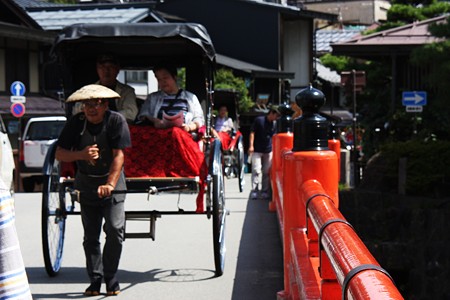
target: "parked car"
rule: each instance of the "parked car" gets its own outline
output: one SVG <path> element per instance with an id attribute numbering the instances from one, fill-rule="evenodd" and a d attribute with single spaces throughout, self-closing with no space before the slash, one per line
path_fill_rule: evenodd
<path id="1" fill-rule="evenodd" d="M 3 182 L 7 188 L 9 188 L 12 193 L 14 190 L 14 180 L 15 166 L 12 148 L 7 132 L 5 125 L 0 114 L 0 141 L 1 145 L 0 150 L 0 177 Z"/>
<path id="2" fill-rule="evenodd" d="M 24 131 L 20 152 L 20 176 L 22 181 L 22 185 L 25 192 L 33 192 L 36 184 L 42 182 L 42 171 L 47 151 L 51 144 L 56 141 L 66 121 L 66 117 L 60 116 L 52 116 L 48 117 L 38 117 L 32 118 L 28 121 Z"/>

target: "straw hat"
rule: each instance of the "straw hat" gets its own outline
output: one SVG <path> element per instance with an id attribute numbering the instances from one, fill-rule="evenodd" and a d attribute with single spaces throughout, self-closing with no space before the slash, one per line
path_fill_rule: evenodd
<path id="1" fill-rule="evenodd" d="M 120 95 L 114 91 L 108 88 L 101 85 L 94 84 L 90 84 L 83 87 L 76 91 L 71 95 L 67 98 L 66 102 L 84 101 L 92 99 L 105 99 L 120 98 Z"/>

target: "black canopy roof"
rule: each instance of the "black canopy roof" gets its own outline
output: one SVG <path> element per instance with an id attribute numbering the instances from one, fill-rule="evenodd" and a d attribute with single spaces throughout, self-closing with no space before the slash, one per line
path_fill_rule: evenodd
<path id="1" fill-rule="evenodd" d="M 126 24 L 107 24 L 77 24 L 66 27 L 60 32 L 55 41 L 52 53 L 58 57 L 68 60 L 88 59 L 96 56 L 100 53 L 113 52 L 119 57 L 122 67 L 129 67 L 147 65 L 151 65 L 156 61 L 169 59 L 173 62 L 188 62 L 193 59 L 205 58 L 213 63 L 215 56 L 214 47 L 205 27 L 201 24 L 187 23 L 148 23 Z"/>

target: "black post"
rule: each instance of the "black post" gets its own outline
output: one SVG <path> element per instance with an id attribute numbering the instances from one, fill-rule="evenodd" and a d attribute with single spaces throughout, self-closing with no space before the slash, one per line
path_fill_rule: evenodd
<path id="1" fill-rule="evenodd" d="M 328 145 L 328 135 L 329 123 L 326 118 L 322 117 L 319 113 L 319 109 L 325 104 L 325 96 L 321 91 L 311 87 L 306 88 L 297 93 L 295 100 L 297 104 L 301 108 L 303 112 L 302 116 L 294 120 L 294 133 L 293 131 L 294 138 L 292 151 L 296 152 L 299 151 L 312 151 L 329 150 Z"/>
<path id="2" fill-rule="evenodd" d="M 353 122 L 352 126 L 353 130 L 353 165 L 354 187 L 357 187 L 359 184 L 359 170 L 358 161 L 357 140 L 358 142 L 357 133 L 357 116 L 356 95 L 356 72 L 353 68 L 352 73 L 352 86 L 353 108 Z"/>
<path id="3" fill-rule="evenodd" d="M 276 124 L 277 126 L 277 133 L 283 133 L 292 132 L 292 116 L 294 113 L 289 103 L 282 103 L 278 108 L 279 112 L 281 113 L 281 117 L 278 119 Z"/>

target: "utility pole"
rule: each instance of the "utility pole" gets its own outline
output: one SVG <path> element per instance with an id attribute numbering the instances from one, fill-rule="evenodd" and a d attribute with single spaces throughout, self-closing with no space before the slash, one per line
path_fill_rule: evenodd
<path id="1" fill-rule="evenodd" d="M 359 185 L 360 177 L 357 145 L 358 147 L 357 121 L 357 102 L 356 95 L 362 91 L 366 84 L 366 79 L 364 71 L 357 71 L 353 69 L 352 71 L 345 71 L 341 73 L 341 83 L 346 91 L 346 95 L 352 95 L 353 117 L 352 127 L 353 135 L 352 156 L 354 187 L 356 187 Z"/>

